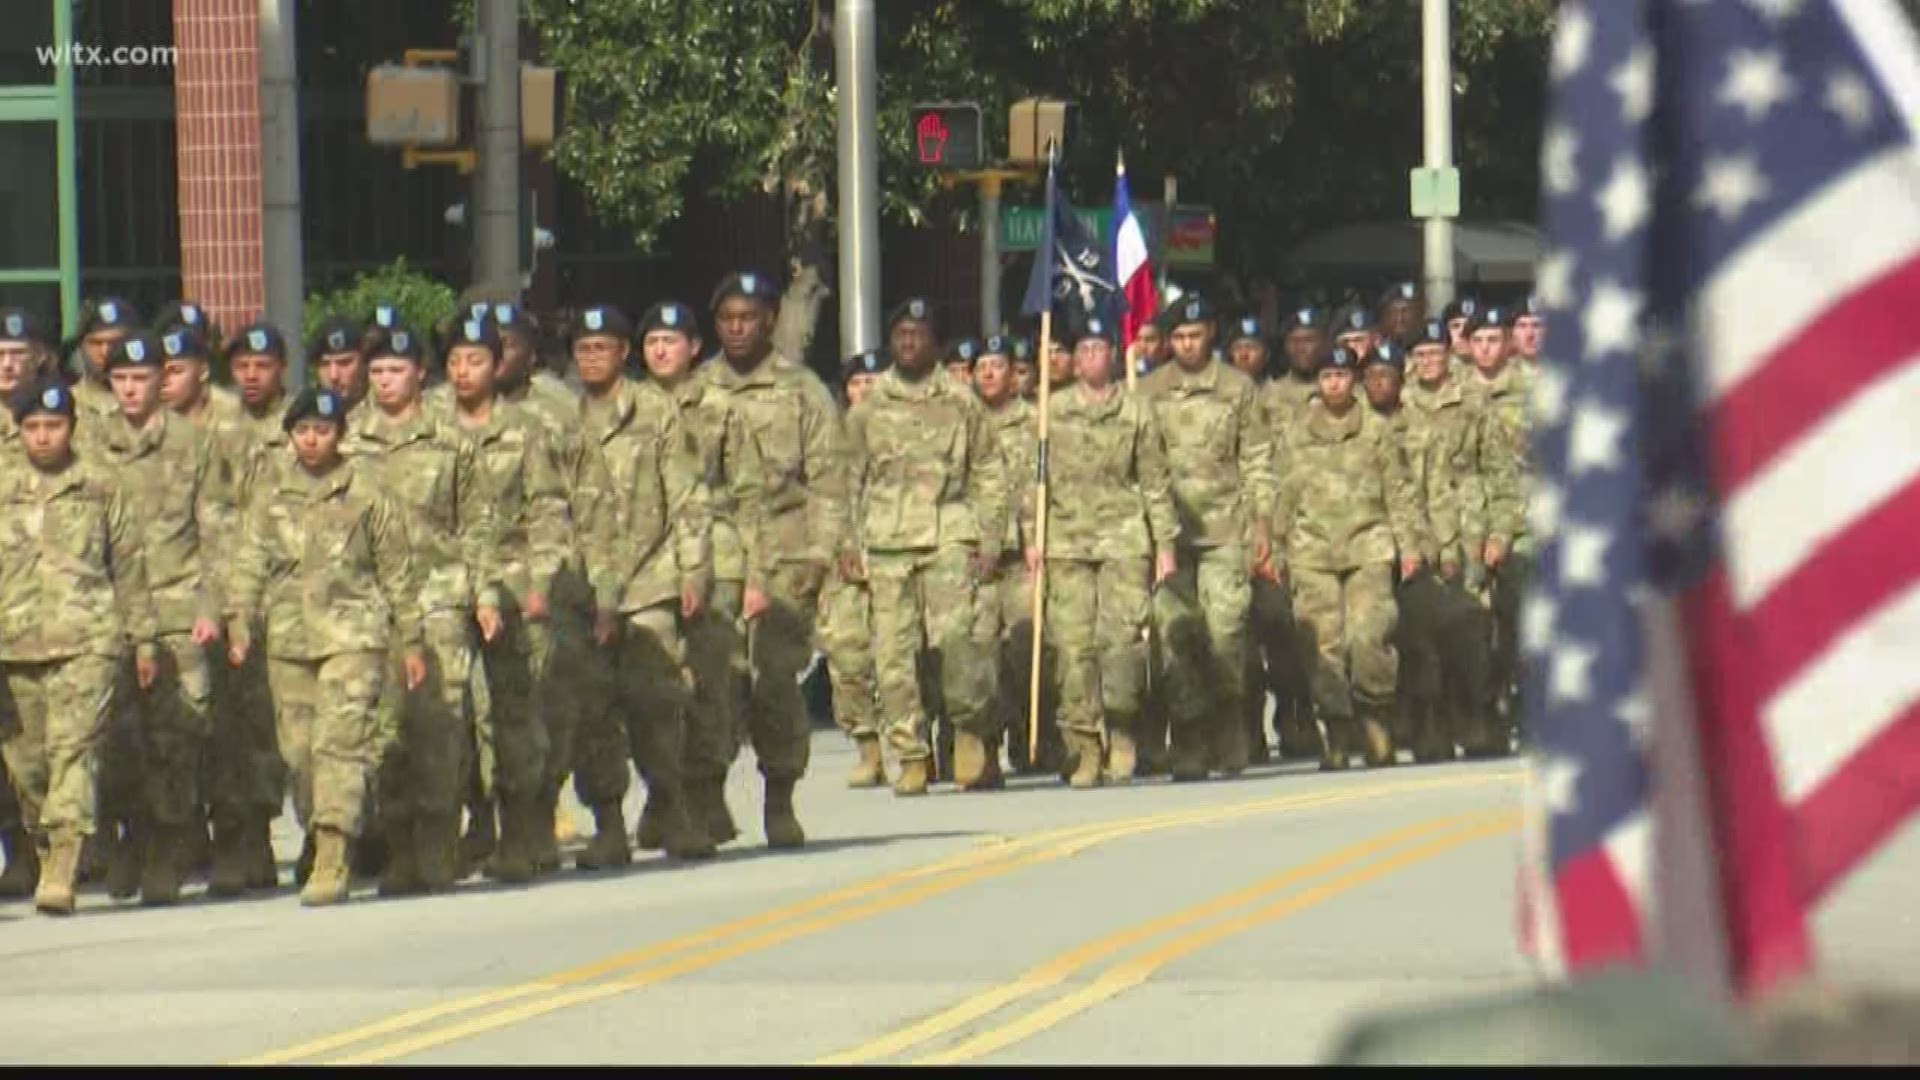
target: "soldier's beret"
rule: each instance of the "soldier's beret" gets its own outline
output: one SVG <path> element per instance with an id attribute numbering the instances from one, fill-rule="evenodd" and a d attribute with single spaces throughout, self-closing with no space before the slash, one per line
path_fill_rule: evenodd
<path id="1" fill-rule="evenodd" d="M 1524 316 L 1539 318 L 1544 317 L 1544 307 L 1536 295 L 1530 294 L 1512 308 L 1512 316 L 1515 321 Z"/>
<path id="2" fill-rule="evenodd" d="M 367 325 L 368 329 L 390 330 L 402 324 L 403 316 L 398 306 L 390 302 L 383 301 L 375 304 Z"/>
<path id="3" fill-rule="evenodd" d="M 1378 327 L 1378 321 L 1373 311 L 1368 307 L 1355 304 L 1343 313 L 1336 329 L 1336 334 L 1360 333 L 1376 331 Z"/>
<path id="4" fill-rule="evenodd" d="M 1229 344 L 1242 340 L 1252 340 L 1264 343 L 1265 339 L 1264 327 L 1258 317 L 1244 316 L 1235 322 L 1232 333 L 1229 339 Z"/>
<path id="5" fill-rule="evenodd" d="M 1382 293 L 1377 306 L 1384 307 L 1391 303 L 1403 301 L 1412 302 L 1418 300 L 1421 294 L 1419 284 L 1410 280 L 1404 280 L 1390 286 Z"/>
<path id="6" fill-rule="evenodd" d="M 1475 311 L 1468 316 L 1466 326 L 1467 333 L 1472 333 L 1486 328 L 1505 329 L 1510 325 L 1510 309 L 1496 305 L 1477 306 Z"/>
<path id="7" fill-rule="evenodd" d="M 1461 297 L 1446 305 L 1443 311 L 1443 317 L 1446 321 L 1450 322 L 1457 318 L 1471 319 L 1479 310 L 1481 306 L 1477 299 L 1472 297 Z"/>
<path id="8" fill-rule="evenodd" d="M 673 331 L 692 337 L 699 335 L 699 326 L 695 312 L 689 305 L 675 300 L 669 300 L 654 303 L 644 314 L 639 327 L 638 337 L 656 331 Z"/>
<path id="9" fill-rule="evenodd" d="M 209 355 L 207 342 L 200 329 L 190 326 L 176 324 L 168 327 L 160 336 L 160 343 L 165 359 L 195 359 L 205 361 Z"/>
<path id="10" fill-rule="evenodd" d="M 399 358 L 424 365 L 427 345 L 417 332 L 403 324 L 388 330 L 375 330 L 369 335 L 367 353 L 369 361 L 390 357 Z"/>
<path id="11" fill-rule="evenodd" d="M 231 356 L 254 354 L 270 355 L 285 360 L 285 342 L 279 330 L 270 323 L 259 321 L 242 328 L 231 341 L 228 351 Z"/>
<path id="12" fill-rule="evenodd" d="M 1118 331 L 1111 321 L 1102 316 L 1094 315 L 1080 320 L 1069 340 L 1068 344 L 1075 346 L 1086 340 L 1098 340 L 1117 345 Z"/>
<path id="13" fill-rule="evenodd" d="M 181 300 L 167 304 L 156 313 L 152 326 L 163 328 L 178 326 L 189 328 L 204 336 L 210 333 L 211 322 L 202 306 L 190 300 Z"/>
<path id="14" fill-rule="evenodd" d="M 1031 362 L 1033 350 L 1033 343 L 1027 338 L 1023 336 L 1016 336 L 1011 339 L 1012 347 L 1012 355 L 1016 362 Z"/>
<path id="15" fill-rule="evenodd" d="M 498 355 L 502 347 L 499 330 L 490 318 L 467 318 L 458 321 L 451 329 L 447 342 L 447 350 L 462 346 L 476 346 L 483 347 Z"/>
<path id="16" fill-rule="evenodd" d="M 1327 321 L 1324 313 L 1312 306 L 1305 306 L 1294 309 L 1287 317 L 1284 326 L 1284 332 L 1288 334 L 1300 330 L 1325 330 Z"/>
<path id="17" fill-rule="evenodd" d="M 1216 313 L 1213 305 L 1204 296 L 1190 295 L 1176 302 L 1170 309 L 1170 313 L 1166 324 L 1169 329 L 1196 323 L 1212 323 L 1215 319 Z"/>
<path id="18" fill-rule="evenodd" d="M 946 362 L 950 364 L 959 363 L 971 368 L 983 352 L 981 344 L 977 339 L 965 338 L 952 344 L 947 353 Z"/>
<path id="19" fill-rule="evenodd" d="M 848 379 L 861 374 L 878 375 L 887 370 L 893 365 L 890 356 L 885 350 L 869 349 L 849 357 L 843 362 L 842 369 L 843 378 Z"/>
<path id="20" fill-rule="evenodd" d="M 124 366 L 147 366 L 158 367 L 164 360 L 161 344 L 150 331 L 142 329 L 133 332 L 116 343 L 110 351 L 105 365 L 109 370 Z"/>
<path id="21" fill-rule="evenodd" d="M 342 316 L 330 316 L 318 327 L 309 347 L 310 355 L 317 356 L 361 351 L 363 328 L 352 320 Z"/>
<path id="22" fill-rule="evenodd" d="M 347 409 L 344 400 L 332 390 L 308 388 L 299 392 L 291 402 L 283 420 L 283 430 L 290 432 L 300 421 L 310 419 L 330 421 L 344 429 Z"/>
<path id="23" fill-rule="evenodd" d="M 1389 368 L 1397 372 L 1404 373 L 1406 364 L 1406 354 L 1403 348 L 1391 342 L 1383 342 L 1370 353 L 1364 362 L 1364 367 L 1380 366 Z"/>
<path id="24" fill-rule="evenodd" d="M 16 389 L 9 400 L 9 408 L 16 422 L 21 422 L 37 412 L 73 418 L 75 414 L 72 394 L 66 384 L 55 377 L 47 376 Z"/>
<path id="25" fill-rule="evenodd" d="M 923 297 L 913 297 L 900 302 L 886 315 L 885 326 L 889 331 L 903 320 L 911 320 L 932 326 L 934 318 L 932 304 Z"/>
<path id="26" fill-rule="evenodd" d="M 586 337 L 602 336 L 625 340 L 631 339 L 634 335 L 633 324 L 629 316 L 615 305 L 592 305 L 581 310 L 572 325 L 569 336 L 570 343 Z"/>
<path id="27" fill-rule="evenodd" d="M 1445 346 L 1449 345 L 1451 340 L 1445 321 L 1440 319 L 1429 319 L 1422 323 L 1413 336 L 1408 348 L 1414 348 L 1430 344 Z"/>
<path id="28" fill-rule="evenodd" d="M 533 333 L 533 319 L 520 306 L 511 302 L 499 301 L 488 304 L 475 305 L 481 309 L 477 316 L 470 310 L 469 317 L 490 317 L 498 328 L 503 332 L 512 331 L 527 333 Z"/>
<path id="29" fill-rule="evenodd" d="M 1013 359 L 1019 344 L 1018 339 L 1010 336 L 996 334 L 986 338 L 982 344 L 980 357 L 998 355 Z"/>
<path id="30" fill-rule="evenodd" d="M 1322 354 L 1316 370 L 1337 369 L 1357 372 L 1361 366 L 1359 354 L 1345 346 L 1338 346 Z"/>
<path id="31" fill-rule="evenodd" d="M 28 342 L 48 345 L 52 343 L 46 335 L 45 328 L 37 316 L 25 309 L 16 307 L 0 308 L 0 341 Z"/>
<path id="32" fill-rule="evenodd" d="M 722 302 L 733 297 L 742 297 L 771 306 L 779 303 L 780 291 L 775 281 L 770 275 L 751 271 L 740 271 L 726 275 L 716 288 L 711 299 L 710 307 L 717 309 Z"/>
<path id="33" fill-rule="evenodd" d="M 82 337 L 101 330 L 131 330 L 141 324 L 136 308 L 122 298 L 103 298 L 86 310 L 80 330 Z"/>

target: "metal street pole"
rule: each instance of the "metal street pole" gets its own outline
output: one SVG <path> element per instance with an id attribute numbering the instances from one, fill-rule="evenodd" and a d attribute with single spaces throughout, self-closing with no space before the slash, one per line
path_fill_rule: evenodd
<path id="1" fill-rule="evenodd" d="M 983 337 L 1000 333 L 1002 319 L 1001 306 L 1002 269 L 1000 255 L 1001 180 L 998 176 L 990 175 L 980 181 L 980 225 L 981 233 L 980 256 L 981 265 L 980 280 L 981 332 Z"/>
<path id="2" fill-rule="evenodd" d="M 261 84 L 263 231 L 263 260 L 266 318 L 293 342 L 303 338 L 304 310 L 304 279 L 298 110 L 297 106 L 295 0 L 260 0 L 258 16 Z M 304 386 L 304 350 L 295 348 L 290 356 L 289 385 Z"/>
<path id="3" fill-rule="evenodd" d="M 474 199 L 475 282 L 492 293 L 516 298 L 520 296 L 520 202 L 521 174 L 519 0 L 477 0 L 475 11 L 476 50 L 481 62 L 481 85 L 476 99 L 477 157 Z"/>
<path id="4" fill-rule="evenodd" d="M 1452 167 L 1452 138 L 1450 26 L 1450 0 L 1423 0 L 1423 98 L 1425 166 L 1429 169 L 1443 169 Z M 1428 309 L 1433 312 L 1454 299 L 1455 283 L 1454 235 L 1452 219 L 1436 214 L 1425 218 L 1425 277 Z"/>
<path id="5" fill-rule="evenodd" d="M 834 26 L 838 104 L 837 148 L 838 152 L 840 326 L 842 357 L 879 346 L 879 312 L 880 265 L 879 248 L 875 32 L 873 0 L 836 0 Z"/>

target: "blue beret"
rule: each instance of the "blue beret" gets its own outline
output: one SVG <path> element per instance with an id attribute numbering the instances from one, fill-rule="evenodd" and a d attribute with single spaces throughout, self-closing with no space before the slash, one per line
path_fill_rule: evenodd
<path id="1" fill-rule="evenodd" d="M 41 321 L 32 313 L 22 308 L 10 307 L 0 310 L 0 341 L 14 341 L 50 344 Z"/>
<path id="2" fill-rule="evenodd" d="M 715 289 L 710 306 L 715 309 L 725 300 L 732 297 L 742 297 L 769 305 L 777 304 L 780 298 L 780 291 L 775 281 L 770 275 L 749 271 L 729 273 Z"/>
<path id="3" fill-rule="evenodd" d="M 176 325 L 167 329 L 161 336 L 160 342 L 165 359 L 192 359 L 205 360 L 209 357 L 206 341 L 198 330 L 189 326 Z"/>
<path id="4" fill-rule="evenodd" d="M 1409 347 L 1417 347 L 1428 344 L 1449 345 L 1451 341 L 1445 321 L 1441 319 L 1429 319 L 1424 322 L 1413 337 Z"/>
<path id="5" fill-rule="evenodd" d="M 933 308 L 930 302 L 921 297 L 914 297 L 906 300 L 895 306 L 886 318 L 886 327 L 890 330 L 902 320 L 910 320 L 932 324 L 933 320 Z"/>
<path id="6" fill-rule="evenodd" d="M 389 330 L 377 331 L 372 335 L 367 353 L 369 360 L 387 357 L 395 357 L 411 361 L 417 364 L 425 363 L 425 344 L 416 332 L 403 324 Z"/>
<path id="7" fill-rule="evenodd" d="M 263 354 L 270 355 L 285 359 L 285 342 L 279 330 L 270 323 L 256 322 L 241 329 L 235 336 L 228 350 L 230 355 Z"/>
<path id="8" fill-rule="evenodd" d="M 362 326 L 343 316 L 333 316 L 324 321 L 317 330 L 309 350 L 313 356 L 360 351 L 363 334 Z"/>
<path id="9" fill-rule="evenodd" d="M 1211 323 L 1215 318 L 1215 310 L 1210 301 L 1201 296 L 1192 296 L 1175 303 L 1168 325 L 1174 327 L 1195 323 Z"/>
<path id="10" fill-rule="evenodd" d="M 138 330 L 117 342 L 110 351 L 105 365 L 109 370 L 123 366 L 159 366 L 164 358 L 161 343 L 148 331 Z"/>
<path id="11" fill-rule="evenodd" d="M 74 418 L 74 404 L 71 392 L 65 384 L 56 378 L 50 376 L 16 389 L 9 401 L 9 409 L 17 422 L 22 422 L 29 416 L 38 412 Z"/>
<path id="12" fill-rule="evenodd" d="M 1325 330 L 1326 317 L 1316 308 L 1308 306 L 1295 309 L 1286 319 L 1285 330 L 1288 334 L 1297 330 Z"/>
<path id="13" fill-rule="evenodd" d="M 958 341 L 951 346 L 947 355 L 947 361 L 963 363 L 971 367 L 982 353 L 982 347 L 978 340 L 971 338 L 966 338 Z"/>
<path id="14" fill-rule="evenodd" d="M 91 308 L 84 319 L 81 330 L 82 336 L 104 329 L 130 329 L 138 326 L 140 322 L 137 310 L 127 301 L 117 298 L 104 298 Z"/>
<path id="15" fill-rule="evenodd" d="M 1249 339 L 1259 341 L 1265 341 L 1264 328 L 1257 317 L 1247 316 L 1238 320 L 1235 324 L 1233 335 L 1229 342 Z"/>
<path id="16" fill-rule="evenodd" d="M 849 357 L 843 362 L 843 378 L 851 378 L 856 375 L 865 374 L 877 375 L 889 369 L 893 365 L 889 354 L 883 350 L 870 349 Z"/>
<path id="17" fill-rule="evenodd" d="M 643 337 L 648 333 L 658 330 L 679 332 L 689 336 L 698 336 L 699 326 L 694 310 L 688 305 L 679 301 L 669 300 L 655 303 L 644 313 L 637 335 Z"/>
<path id="18" fill-rule="evenodd" d="M 331 390 L 309 388 L 298 393 L 290 404 L 283 421 L 283 429 L 290 432 L 294 426 L 302 420 L 313 419 L 332 421 L 344 429 L 346 413 L 345 401 Z"/>
<path id="19" fill-rule="evenodd" d="M 1404 373 L 1406 361 L 1405 351 L 1399 346 L 1390 342 L 1383 342 L 1370 353 L 1363 366 L 1382 366 L 1391 368 Z"/>
<path id="20" fill-rule="evenodd" d="M 1337 334 L 1375 331 L 1378 327 L 1377 319 L 1370 308 L 1356 304 L 1344 313 L 1337 328 Z"/>
<path id="21" fill-rule="evenodd" d="M 575 322 L 568 340 L 572 341 L 591 336 L 607 336 L 625 340 L 633 338 L 633 325 L 629 317 L 617 307 L 610 305 L 593 305 L 582 310 Z"/>
<path id="22" fill-rule="evenodd" d="M 1359 357 L 1354 351 L 1344 346 L 1338 346 L 1322 355 L 1318 370 L 1324 370 L 1329 368 L 1356 371 L 1361 365 Z"/>

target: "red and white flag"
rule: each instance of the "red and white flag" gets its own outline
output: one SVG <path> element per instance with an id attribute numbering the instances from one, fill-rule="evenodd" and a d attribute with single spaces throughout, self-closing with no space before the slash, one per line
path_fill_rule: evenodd
<path id="1" fill-rule="evenodd" d="M 1123 307 L 1121 322 L 1123 350 L 1134 342 L 1141 327 L 1151 322 L 1157 313 L 1157 300 L 1144 228 L 1131 206 L 1124 161 L 1121 157 L 1117 162 L 1113 221 L 1115 233 L 1115 270 Z"/>

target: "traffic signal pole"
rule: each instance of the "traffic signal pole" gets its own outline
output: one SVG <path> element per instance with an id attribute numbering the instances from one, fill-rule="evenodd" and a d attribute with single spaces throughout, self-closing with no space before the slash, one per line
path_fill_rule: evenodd
<path id="1" fill-rule="evenodd" d="M 481 60 L 483 81 L 476 99 L 477 171 L 473 202 L 476 281 L 495 296 L 520 297 L 520 201 L 521 179 L 519 0 L 477 0 L 475 9 L 476 50 Z"/>
<path id="2" fill-rule="evenodd" d="M 1450 0 L 1423 0 L 1423 105 L 1425 166 L 1432 171 L 1452 168 L 1452 74 L 1450 44 Z M 1429 311 L 1437 311 L 1455 297 L 1455 253 L 1453 221 L 1440 213 L 1432 213 L 1424 221 L 1426 294 Z"/>
<path id="3" fill-rule="evenodd" d="M 300 145 L 297 99 L 294 0 L 260 0 L 258 21 L 261 64 L 263 237 L 264 316 L 292 341 L 304 339 L 304 273 L 300 176 Z M 290 357 L 289 386 L 304 386 L 305 350 L 295 349 Z"/>
<path id="4" fill-rule="evenodd" d="M 876 72 L 873 0 L 836 0 L 834 24 L 838 108 L 839 280 L 841 356 L 849 356 L 879 346 L 879 251 L 877 130 L 875 112 Z"/>
<path id="5" fill-rule="evenodd" d="M 980 222 L 980 324 L 983 337 L 999 333 L 1001 326 L 1000 298 L 1002 281 L 1000 251 L 1001 179 L 998 175 L 989 175 L 980 179 L 979 190 Z"/>

